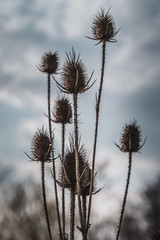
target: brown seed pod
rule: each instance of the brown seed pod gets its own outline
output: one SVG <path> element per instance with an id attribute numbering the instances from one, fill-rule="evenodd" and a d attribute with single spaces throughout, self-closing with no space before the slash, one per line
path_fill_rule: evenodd
<path id="1" fill-rule="evenodd" d="M 121 141 L 121 150 L 124 152 L 138 152 L 142 146 L 141 143 L 141 131 L 139 126 L 138 126 L 136 121 L 131 122 L 133 123 L 127 124 L 125 126 L 122 134 Z"/>
<path id="2" fill-rule="evenodd" d="M 37 161 L 46 162 L 50 162 L 51 160 L 51 145 L 49 136 L 47 132 L 42 128 L 43 129 L 38 129 L 33 137 L 31 151 L 32 151 L 33 159 L 33 160 Z"/>
<path id="3" fill-rule="evenodd" d="M 68 99 L 64 97 L 61 97 L 63 98 L 57 100 L 56 103 L 55 107 L 55 111 L 52 112 L 53 116 L 54 116 L 55 120 L 53 120 L 54 122 L 59 123 L 65 124 L 70 123 L 71 123 L 72 117 L 72 111 L 71 104 L 70 104 Z"/>
<path id="4" fill-rule="evenodd" d="M 106 14 L 103 8 L 100 13 L 99 11 L 97 15 L 96 14 L 94 21 L 93 19 L 92 32 L 93 38 L 90 39 L 97 40 L 98 42 L 99 43 L 104 41 L 107 42 L 115 42 L 114 36 L 116 35 L 119 30 L 117 32 L 116 30 L 115 23 L 112 16 L 109 12 L 110 9 L 109 9 Z"/>
<path id="5" fill-rule="evenodd" d="M 63 166 L 63 170 L 61 173 L 61 177 L 62 185 L 66 188 L 71 188 L 75 189 L 75 193 L 77 194 L 76 175 L 76 168 L 75 153 L 73 141 L 72 141 L 70 145 L 70 148 L 67 149 L 66 152 L 64 159 Z M 88 195 L 89 193 L 91 178 L 91 170 L 90 170 L 88 162 L 86 160 L 86 152 L 83 146 L 81 146 L 78 152 L 79 160 L 79 168 L 80 182 L 81 194 Z"/>
<path id="6" fill-rule="evenodd" d="M 67 53 L 67 58 L 62 70 L 62 73 L 61 73 L 63 84 L 61 85 L 57 83 L 57 84 L 61 91 L 70 94 L 75 94 L 82 93 L 89 89 L 93 84 L 89 87 L 88 86 L 89 83 L 91 79 L 92 75 L 91 76 L 89 80 L 87 80 L 87 77 L 86 68 L 84 64 L 80 58 L 80 56 L 79 54 L 77 58 L 76 55 L 76 54 L 73 48 L 72 47 L 72 52 L 68 54 Z"/>
<path id="7" fill-rule="evenodd" d="M 48 74 L 56 74 L 58 69 L 59 61 L 57 52 L 51 53 L 53 52 L 46 52 L 42 57 L 41 63 L 38 68 L 39 68 L 39 70 Z"/>

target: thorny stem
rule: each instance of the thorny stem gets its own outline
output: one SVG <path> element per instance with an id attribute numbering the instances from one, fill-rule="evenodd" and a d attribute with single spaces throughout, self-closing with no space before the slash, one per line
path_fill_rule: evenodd
<path id="1" fill-rule="evenodd" d="M 62 240 L 62 233 L 61 226 L 60 217 L 59 208 L 58 195 L 57 191 L 56 176 L 55 166 L 54 157 L 53 139 L 52 134 L 51 119 L 50 101 L 50 93 L 51 89 L 50 82 L 50 74 L 48 74 L 48 116 L 49 130 L 50 138 L 52 146 L 52 154 L 53 168 L 54 184 L 55 191 L 56 205 L 57 214 L 58 222 L 59 229 L 60 239 Z"/>
<path id="2" fill-rule="evenodd" d="M 70 194 L 70 240 L 74 240 L 74 233 L 75 219 L 75 190 L 73 187 L 70 192 L 71 196 Z"/>
<path id="3" fill-rule="evenodd" d="M 82 201 L 83 211 L 83 215 L 84 227 L 84 231 L 82 232 L 83 238 L 83 240 L 87 240 L 87 233 L 88 233 L 86 225 L 86 219 L 87 221 L 86 216 L 87 218 L 86 213 L 87 213 L 86 210 L 86 202 L 87 198 L 86 195 L 83 194 L 82 197 Z"/>
<path id="4" fill-rule="evenodd" d="M 87 240 L 87 231 L 86 230 L 82 232 L 83 240 Z"/>
<path id="5" fill-rule="evenodd" d="M 50 78 L 50 74 L 48 74 L 48 117 L 49 131 L 50 136 L 51 140 L 53 140 L 52 137 L 52 131 L 51 122 L 51 118 L 50 103 L 50 97 L 51 87 Z"/>
<path id="6" fill-rule="evenodd" d="M 81 227 L 81 231 L 83 231 L 84 227 L 82 211 L 81 201 L 80 192 L 81 192 L 80 185 L 80 178 L 79 169 L 79 165 L 78 148 L 79 150 L 78 141 L 78 120 L 77 107 L 78 109 L 77 104 L 77 94 L 75 94 L 77 93 L 73 94 L 73 98 L 74 112 L 74 128 L 75 144 L 75 153 L 76 169 L 76 184 L 77 188 L 78 202 L 79 214 Z"/>
<path id="7" fill-rule="evenodd" d="M 106 43 L 107 42 L 103 41 L 102 50 L 102 59 L 101 76 L 99 90 L 98 94 L 98 98 L 96 104 L 96 120 L 95 127 L 94 144 L 93 150 L 92 165 L 91 181 L 90 190 L 89 200 L 88 207 L 88 208 L 87 227 L 86 225 L 88 231 L 90 224 L 90 222 L 89 224 L 90 218 L 91 209 L 92 199 L 93 185 L 94 179 L 95 161 L 96 152 L 97 142 L 98 131 L 99 119 L 100 104 L 101 100 L 102 91 L 104 75 L 105 61 L 105 55 Z"/>
<path id="8" fill-rule="evenodd" d="M 65 190 L 63 185 L 62 188 L 62 226 L 63 236 L 63 240 L 65 240 Z M 62 124 L 62 162 L 64 162 L 64 155 L 65 139 L 65 124 Z M 62 169 L 62 177 L 63 175 L 63 167 Z"/>
<path id="9" fill-rule="evenodd" d="M 128 191 L 130 178 L 131 173 L 132 161 L 132 153 L 130 150 L 129 154 L 129 158 L 128 171 L 127 179 L 126 184 L 125 192 L 122 205 L 120 216 L 118 227 L 117 226 L 116 240 L 118 240 L 121 229 L 121 227 L 123 219 L 125 208 Z"/>
<path id="10" fill-rule="evenodd" d="M 51 232 L 49 219 L 47 205 L 46 197 L 45 188 L 45 169 L 44 162 L 41 162 L 41 170 L 42 190 L 43 201 L 45 214 L 47 226 L 48 229 L 49 239 L 52 240 L 52 237 Z"/>
<path id="11" fill-rule="evenodd" d="M 82 196 L 82 200 L 83 212 L 83 217 L 84 221 L 83 219 L 84 223 L 84 229 L 86 229 L 86 216 L 87 218 L 86 213 L 86 203 L 87 205 L 86 200 L 87 200 L 86 195 L 83 194 Z"/>

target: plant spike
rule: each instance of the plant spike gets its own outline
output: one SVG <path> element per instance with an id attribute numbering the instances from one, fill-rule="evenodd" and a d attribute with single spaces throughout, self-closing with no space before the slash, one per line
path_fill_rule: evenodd
<path id="1" fill-rule="evenodd" d="M 126 184 L 124 196 L 120 214 L 119 222 L 118 224 L 116 236 L 116 240 L 120 239 L 119 238 L 120 233 L 123 219 L 126 203 L 128 193 L 130 178 L 131 174 L 132 160 L 132 154 L 137 152 L 141 149 L 145 142 L 141 143 L 141 131 L 139 126 L 138 126 L 136 121 L 135 120 L 129 124 L 126 124 L 123 130 L 122 136 L 121 139 L 121 146 L 116 145 L 122 152 L 126 152 L 129 154 L 128 171 Z"/>
<path id="2" fill-rule="evenodd" d="M 105 60 L 106 54 L 105 56 L 106 47 L 106 43 L 109 42 L 114 42 L 113 37 L 117 34 L 114 21 L 108 10 L 106 14 L 105 14 L 103 9 L 102 9 L 100 14 L 99 12 L 93 21 L 92 31 L 94 38 L 91 39 L 98 41 L 98 43 L 102 43 L 102 58 L 101 73 L 99 89 L 96 105 L 96 120 L 95 127 L 94 142 L 93 147 L 92 166 L 91 181 L 88 207 L 87 224 L 87 232 L 90 226 L 90 216 L 91 212 L 92 196 L 94 180 L 95 162 L 97 143 L 98 131 L 99 119 L 99 115 L 101 98 L 103 85 L 104 75 L 105 64 Z"/>
<path id="3" fill-rule="evenodd" d="M 72 112 L 71 105 L 66 97 L 62 96 L 61 98 L 60 96 L 56 102 L 55 108 L 52 112 L 54 119 L 52 120 L 53 122 L 61 124 L 62 138 L 62 146 L 61 155 L 62 171 L 62 175 L 64 174 L 64 170 L 65 170 L 63 166 L 64 162 L 64 158 L 65 140 L 65 125 L 68 123 L 72 123 Z M 65 227 L 65 191 L 63 183 L 62 185 L 62 228 L 63 240 L 67 239 L 66 238 Z"/>
<path id="4" fill-rule="evenodd" d="M 44 55 L 42 57 L 41 63 L 39 67 L 39 70 L 47 74 L 47 84 L 48 82 L 47 89 L 48 107 L 48 122 L 50 139 L 52 144 L 52 161 L 54 180 L 54 186 L 55 192 L 56 206 L 58 222 L 60 239 L 63 240 L 62 235 L 61 222 L 60 218 L 59 205 L 58 196 L 56 179 L 56 175 L 54 157 L 54 153 L 53 138 L 52 134 L 51 117 L 51 112 L 50 101 L 51 83 L 51 74 L 56 74 L 57 72 L 59 61 L 58 57 L 57 52 L 53 53 L 51 52 L 47 52 L 49 53 L 44 53 Z"/>
<path id="5" fill-rule="evenodd" d="M 52 161 L 51 157 L 51 153 L 52 149 L 51 147 L 52 145 L 50 141 L 49 134 L 48 136 L 47 130 L 46 132 L 42 126 L 42 129 L 38 129 L 33 137 L 31 149 L 32 157 L 31 157 L 27 154 L 26 154 L 31 160 L 36 161 L 41 163 L 41 170 L 42 192 L 43 202 L 45 214 L 46 221 L 49 237 L 50 240 L 52 240 L 52 236 L 51 231 L 49 218 L 48 211 L 46 196 L 45 185 L 45 164 L 46 162 L 50 162 Z"/>

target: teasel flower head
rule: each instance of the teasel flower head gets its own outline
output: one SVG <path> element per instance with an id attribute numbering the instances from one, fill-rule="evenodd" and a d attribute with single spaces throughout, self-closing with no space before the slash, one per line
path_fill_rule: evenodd
<path id="1" fill-rule="evenodd" d="M 126 152 L 139 152 L 139 151 L 143 146 L 146 140 L 146 137 L 142 144 L 141 134 L 141 130 L 139 126 L 138 126 L 136 121 L 135 120 L 129 124 L 126 124 L 123 130 L 122 136 L 121 139 L 121 143 L 119 147 L 116 143 L 116 145 L 120 148 L 121 151 Z"/>
<path id="2" fill-rule="evenodd" d="M 33 137 L 32 142 L 31 150 L 32 154 L 33 157 L 31 159 L 35 161 L 46 162 L 51 162 L 51 153 L 52 147 L 49 136 L 47 132 L 47 130 L 46 132 L 42 126 L 42 129 L 38 129 Z"/>
<path id="3" fill-rule="evenodd" d="M 154 228 L 150 230 L 149 235 L 149 239 L 154 240 L 160 240 L 160 230 L 158 230 L 155 228 Z"/>
<path id="4" fill-rule="evenodd" d="M 61 180 L 63 187 L 71 189 L 74 189 L 76 194 L 77 194 L 76 169 L 75 153 L 74 146 L 73 138 L 70 143 L 70 147 L 66 149 L 66 151 L 63 164 L 63 171 L 61 171 Z M 86 152 L 83 145 L 79 148 L 78 154 L 79 160 L 79 167 L 80 183 L 81 195 L 89 195 L 89 192 L 91 180 L 91 170 L 89 166 L 89 164 L 86 159 Z"/>
<path id="5" fill-rule="evenodd" d="M 89 83 L 92 77 L 93 73 L 93 71 L 90 78 L 89 79 L 88 81 L 87 76 L 86 68 L 83 62 L 80 58 L 80 55 L 77 57 L 75 52 L 73 48 L 71 53 L 65 55 L 67 56 L 66 61 L 62 69 L 62 74 L 61 72 L 62 80 L 62 85 L 60 84 L 56 81 L 57 85 L 62 92 L 70 94 L 75 94 L 82 93 L 89 89 L 94 83 L 91 84 L 91 86 L 89 86 Z"/>
<path id="6" fill-rule="evenodd" d="M 49 52 L 45 52 L 43 56 L 42 55 L 41 63 L 38 67 L 38 69 L 42 72 L 49 74 L 56 74 L 57 72 L 59 63 L 58 54 L 57 52 L 52 53 L 50 50 Z"/>
<path id="7" fill-rule="evenodd" d="M 65 97 L 61 97 L 63 98 L 59 98 L 56 102 L 55 109 L 52 113 L 54 117 L 54 120 L 52 120 L 56 123 L 60 123 L 64 124 L 71 123 L 72 121 L 72 111 L 71 104 L 70 104 L 68 99 Z"/>
<path id="8" fill-rule="evenodd" d="M 106 42 L 116 42 L 116 40 L 114 38 L 116 34 L 117 34 L 119 30 L 117 31 L 116 29 L 114 20 L 112 16 L 109 12 L 110 9 L 105 13 L 104 9 L 101 9 L 101 12 L 98 12 L 93 21 L 93 23 L 91 27 L 92 28 L 92 32 L 93 38 L 87 37 L 93 40 L 95 40 L 99 42 L 97 43 Z"/>

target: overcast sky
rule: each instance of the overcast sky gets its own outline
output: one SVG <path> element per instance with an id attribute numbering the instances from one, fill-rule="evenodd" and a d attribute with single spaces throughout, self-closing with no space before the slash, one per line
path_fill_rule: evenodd
<path id="1" fill-rule="evenodd" d="M 135 154 L 134 157 L 131 188 L 131 192 L 141 189 L 144 184 L 152 180 L 160 171 L 160 53 L 160 0 L 107 0 L 53 0 L 0 0 L 0 75 L 0 159 L 1 167 L 10 167 L 15 170 L 10 177 L 17 180 L 30 176 L 39 178 L 39 170 L 36 164 L 29 162 L 24 152 L 30 153 L 31 140 L 35 131 L 43 125 L 48 126 L 44 114 L 47 110 L 46 75 L 39 72 L 36 66 L 40 63 L 43 53 L 50 50 L 59 52 L 60 66 L 65 62 L 65 51 L 70 52 L 73 45 L 76 52 L 80 53 L 88 71 L 88 77 L 94 68 L 93 80 L 97 79 L 96 84 L 90 90 L 79 97 L 80 127 L 82 141 L 86 146 L 90 159 L 92 154 L 93 134 L 95 119 L 95 97 L 98 87 L 101 65 L 101 45 L 95 45 L 94 41 L 84 38 L 91 35 L 91 25 L 95 14 L 103 8 L 107 11 L 111 7 L 110 13 L 114 16 L 117 28 L 122 27 L 116 37 L 117 42 L 108 44 L 106 51 L 106 64 L 100 118 L 97 152 L 97 168 L 103 163 L 103 177 L 107 176 L 111 184 L 111 189 L 122 193 L 125 183 L 127 167 L 127 154 L 122 153 L 114 146 L 114 141 L 118 143 L 124 124 L 136 118 L 142 130 L 143 138 L 147 137 L 147 141 L 140 154 Z M 54 125 L 55 133 L 55 143 L 57 154 L 60 150 L 60 126 Z M 57 96 L 58 91 L 54 82 L 52 82 L 52 107 Z M 67 132 L 73 131 L 71 125 Z"/>

